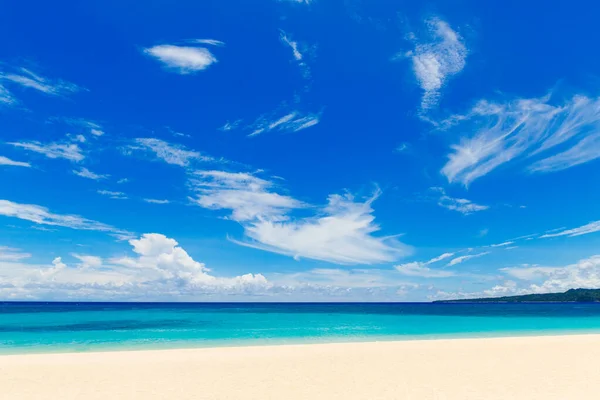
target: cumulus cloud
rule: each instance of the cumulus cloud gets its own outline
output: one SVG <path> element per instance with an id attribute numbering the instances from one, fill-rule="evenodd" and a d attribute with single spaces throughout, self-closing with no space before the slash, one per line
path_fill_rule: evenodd
<path id="1" fill-rule="evenodd" d="M 175 240 L 160 234 L 152 233 L 129 241 L 135 256 L 116 257 L 106 260 L 96 256 L 89 255 L 71 254 L 80 262 L 75 266 L 69 266 L 60 256 L 54 259 L 51 266 L 15 263 L 0 263 L 0 279 L 11 284 L 5 291 L 9 299 L 11 294 L 25 292 L 31 296 L 46 296 L 53 293 L 62 294 L 66 298 L 80 297 L 119 298 L 167 298 L 216 294 L 259 294 L 269 289 L 270 284 L 264 276 L 259 274 L 248 274 L 232 277 L 216 277 L 211 274 L 204 264 L 193 259 Z"/>
<path id="2" fill-rule="evenodd" d="M 342 264 L 372 264 L 393 261 L 410 252 L 410 248 L 393 237 L 377 237 L 373 234 L 381 229 L 374 221 L 372 203 L 379 196 L 379 192 L 363 202 L 359 202 L 349 195 L 333 195 L 329 196 L 327 205 L 318 208 L 314 216 L 295 219 L 292 212 L 299 209 L 314 208 L 290 196 L 278 193 L 279 188 L 273 182 L 248 173 L 236 173 L 221 171 L 198 171 L 190 183 L 198 195 L 192 200 L 201 207 L 217 210 L 229 210 L 228 218 L 239 222 L 244 228 L 246 238 L 235 242 L 242 245 L 300 258 L 308 258 Z"/>
<path id="3" fill-rule="evenodd" d="M 388 299 L 400 298 L 409 291 L 418 288 L 417 284 L 399 280 L 391 270 L 329 269 L 316 269 L 291 273 L 273 273 L 270 279 L 263 275 L 250 273 L 229 277 L 217 276 L 203 263 L 196 260 L 176 241 L 161 234 L 151 233 L 129 241 L 133 254 L 109 258 L 103 258 L 91 255 L 71 254 L 78 262 L 72 264 L 60 257 L 55 257 L 51 264 L 26 264 L 17 260 L 0 262 L 0 279 L 4 284 L 0 289 L 1 298 L 60 300 L 70 299 L 107 300 L 196 300 L 209 299 L 224 300 L 235 298 L 271 298 L 293 301 L 311 299 L 333 300 Z"/>
<path id="4" fill-rule="evenodd" d="M 0 215 L 16 218 L 33 222 L 42 225 L 58 226 L 81 230 L 88 230 L 106 232 L 121 238 L 125 238 L 132 235 L 130 232 L 124 231 L 103 223 L 85 218 L 77 215 L 65 214 L 56 214 L 51 212 L 46 208 L 38 205 L 17 203 L 6 200 L 0 200 Z"/>
<path id="5" fill-rule="evenodd" d="M 202 161 L 206 162 L 215 160 L 211 157 L 203 154 L 199 152 L 186 149 L 184 146 L 167 142 L 156 138 L 139 138 L 135 140 L 135 145 L 128 146 L 127 150 L 139 150 L 153 153 L 158 158 L 169 164 L 185 167 L 189 166 L 192 161 Z"/>
<path id="6" fill-rule="evenodd" d="M 0 82 L 3 81 L 7 83 L 39 91 L 49 95 L 60 96 L 67 95 L 82 90 L 80 87 L 72 83 L 57 79 L 51 79 L 43 77 L 25 68 L 18 68 L 11 72 L 0 72 Z"/>
<path id="7" fill-rule="evenodd" d="M 430 189 L 440 194 L 438 201 L 438 205 L 447 209 L 459 212 L 465 215 L 471 214 L 475 212 L 482 211 L 489 209 L 489 206 L 481 205 L 475 203 L 470 200 L 462 198 L 455 198 L 448 196 L 443 188 L 439 187 L 434 187 Z"/>
<path id="8" fill-rule="evenodd" d="M 560 267 L 528 266 L 504 268 L 499 270 L 511 278 L 503 283 L 481 292 L 463 293 L 450 293 L 440 292 L 435 296 L 439 298 L 466 298 L 489 297 L 520 295 L 534 293 L 543 293 L 562 292 L 570 289 L 583 288 L 597 289 L 600 285 L 600 254 L 580 260 L 576 263 Z"/>
<path id="9" fill-rule="evenodd" d="M 419 84 L 424 92 L 421 103 L 421 110 L 427 111 L 436 105 L 440 96 L 440 91 L 450 77 L 459 73 L 465 67 L 468 51 L 460 35 L 452 29 L 448 23 L 438 18 L 434 18 L 427 21 L 427 39 L 417 40 L 414 34 L 410 35 L 415 42 L 415 49 L 403 55 L 411 59 L 414 73 Z"/>
<path id="10" fill-rule="evenodd" d="M 172 71 L 183 75 L 195 73 L 206 69 L 211 65 L 217 62 L 217 58 L 212 54 L 210 50 L 204 47 L 179 46 L 177 45 L 166 44 L 164 45 L 159 45 L 144 49 L 144 53 L 154 58 L 160 62 L 168 69 Z"/>
<path id="11" fill-rule="evenodd" d="M 10 166 L 27 167 L 27 168 L 31 167 L 31 164 L 26 162 L 15 161 L 6 157 L 2 156 L 0 156 L 0 165 Z"/>
<path id="12" fill-rule="evenodd" d="M 460 182 L 467 186 L 475 180 L 486 175 L 501 165 L 520 160 L 528 163 L 527 170 L 532 173 L 553 172 L 573 167 L 600 158 L 600 99 L 577 95 L 562 104 L 551 104 L 551 96 L 529 99 L 518 99 L 502 103 L 493 103 L 486 100 L 480 101 L 468 114 L 451 116 L 445 123 L 448 129 L 458 129 L 462 132 L 475 132 L 471 135 L 461 135 L 459 143 L 451 146 L 452 150 L 441 172 L 451 182 Z"/>
<path id="13" fill-rule="evenodd" d="M 78 176 L 88 179 L 97 180 L 107 179 L 110 175 L 104 174 L 106 175 L 98 174 L 97 174 L 84 167 L 83 167 L 78 170 L 73 170 L 73 173 Z"/>

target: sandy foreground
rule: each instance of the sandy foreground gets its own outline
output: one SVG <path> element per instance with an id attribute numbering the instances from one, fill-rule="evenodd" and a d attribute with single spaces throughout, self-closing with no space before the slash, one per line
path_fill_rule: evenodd
<path id="1" fill-rule="evenodd" d="M 600 399 L 600 335 L 568 336 L 359 343 L 147 351 L 0 356 L 0 399 L 104 399 L 278 399 L 345 399 L 416 399 L 478 399 Z"/>

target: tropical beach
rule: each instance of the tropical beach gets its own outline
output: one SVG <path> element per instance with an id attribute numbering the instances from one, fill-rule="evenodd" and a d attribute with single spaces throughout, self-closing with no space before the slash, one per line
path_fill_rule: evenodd
<path id="1" fill-rule="evenodd" d="M 600 335 L 573 335 L 565 336 L 434 340 L 332 344 L 265 346 L 170 350 L 14 355 L 0 356 L 0 385 L 3 400 L 57 399 L 69 400 L 120 399 L 325 399 L 329 400 L 380 399 L 457 400 L 530 399 L 595 399 L 600 391 L 599 373 Z"/>

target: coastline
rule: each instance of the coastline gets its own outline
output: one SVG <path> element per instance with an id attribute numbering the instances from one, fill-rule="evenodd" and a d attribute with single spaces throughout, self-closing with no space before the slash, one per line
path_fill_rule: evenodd
<path id="1" fill-rule="evenodd" d="M 575 334 L 554 336 L 531 336 L 484 338 L 466 338 L 262 346 L 40 354 L 0 355 L 0 386 L 6 399 L 28 399 L 50 398 L 73 399 L 167 399 L 346 399 L 539 399 L 594 398 L 600 391 L 597 361 L 600 357 L 600 334 Z"/>

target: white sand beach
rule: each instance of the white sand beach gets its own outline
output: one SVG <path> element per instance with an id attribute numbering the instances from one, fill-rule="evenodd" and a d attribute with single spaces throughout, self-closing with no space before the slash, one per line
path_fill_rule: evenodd
<path id="1" fill-rule="evenodd" d="M 146 351 L 0 356 L 0 398 L 25 400 L 34 399 L 88 400 L 97 399 L 259 399 L 263 400 L 324 399 L 330 400 L 377 399 L 458 399 L 528 399 L 600 399 L 600 335 L 573 335 L 567 336 L 357 343 Z"/>

